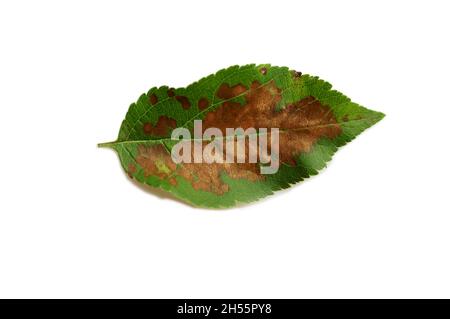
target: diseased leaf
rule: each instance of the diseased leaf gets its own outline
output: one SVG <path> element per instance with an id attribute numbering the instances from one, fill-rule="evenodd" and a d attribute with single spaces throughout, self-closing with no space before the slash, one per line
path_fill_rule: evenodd
<path id="1" fill-rule="evenodd" d="M 350 141 L 363 131 L 383 118 L 384 114 L 367 109 L 353 102 L 341 93 L 331 89 L 331 85 L 317 77 L 302 74 L 284 67 L 265 65 L 244 65 L 224 69 L 184 88 L 173 89 L 166 86 L 151 89 L 130 106 L 116 141 L 98 145 L 112 148 L 118 153 L 122 166 L 129 176 L 141 183 L 160 188 L 195 206 L 222 208 L 253 201 L 271 194 L 275 191 L 286 188 L 315 174 L 326 165 L 338 148 Z M 190 138 L 182 141 L 190 153 L 182 153 L 191 159 L 195 159 L 195 143 L 206 153 L 205 161 L 219 155 L 225 159 L 228 153 L 233 161 L 224 163 L 219 162 L 205 163 L 188 162 L 175 163 L 171 155 L 176 145 L 183 146 L 179 140 L 172 139 L 171 134 L 175 128 L 187 128 L 191 134 Z M 252 136 L 258 139 L 258 146 L 263 145 L 264 137 L 269 144 L 276 136 L 272 128 L 278 128 L 278 150 L 279 167 L 274 174 L 262 174 L 262 168 L 270 164 L 261 162 L 277 150 L 274 145 L 268 145 L 267 154 L 249 142 Z M 223 144 L 222 152 L 205 151 L 212 141 L 204 136 L 194 136 L 194 122 L 202 120 L 202 133 L 211 128 L 218 128 L 224 137 L 215 136 L 215 141 Z M 255 133 L 247 135 L 245 142 L 245 162 L 238 162 L 238 150 L 232 143 L 239 139 L 239 134 L 227 135 L 227 128 L 255 129 Z M 258 162 L 249 162 L 251 150 L 256 151 Z M 192 146 L 189 151 L 188 144 Z"/>

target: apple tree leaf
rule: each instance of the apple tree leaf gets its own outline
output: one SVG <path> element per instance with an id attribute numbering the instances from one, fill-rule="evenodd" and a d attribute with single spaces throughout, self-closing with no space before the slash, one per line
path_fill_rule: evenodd
<path id="1" fill-rule="evenodd" d="M 118 153 L 122 167 L 132 179 L 144 184 L 161 189 L 194 206 L 213 208 L 224 208 L 254 201 L 286 188 L 318 173 L 332 157 L 339 147 L 350 141 L 363 131 L 382 119 L 384 114 L 360 106 L 341 93 L 333 90 L 330 84 L 318 78 L 282 67 L 254 64 L 242 66 L 233 66 L 206 77 L 184 88 L 154 87 L 131 105 L 121 126 L 117 141 L 99 144 L 100 147 L 110 147 Z M 258 147 L 257 162 L 249 162 L 250 135 L 245 139 L 244 162 L 237 160 L 237 148 L 232 144 L 239 136 L 238 131 L 227 135 L 227 128 L 255 129 L 254 134 L 257 139 L 265 136 L 267 143 L 271 142 L 273 128 L 278 128 L 278 169 L 272 174 L 263 174 L 261 169 L 269 164 L 258 160 L 265 158 Z M 222 153 L 207 154 L 225 156 L 230 150 L 232 162 L 195 162 L 195 143 L 201 147 L 200 154 L 205 156 L 207 147 L 213 141 L 224 141 Z M 170 154 L 181 140 L 171 137 L 175 128 L 185 128 L 192 135 L 182 141 L 186 146 L 183 152 L 191 161 L 175 162 Z M 202 135 L 210 128 L 216 128 L 223 132 L 223 137 Z M 195 136 L 195 123 L 201 120 L 201 136 Z"/>

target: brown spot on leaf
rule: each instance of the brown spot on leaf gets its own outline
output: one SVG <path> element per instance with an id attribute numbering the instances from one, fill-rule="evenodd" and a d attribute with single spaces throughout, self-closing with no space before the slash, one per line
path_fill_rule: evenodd
<path id="1" fill-rule="evenodd" d="M 156 95 L 155 94 L 151 94 L 149 98 L 151 104 L 153 105 L 157 103 L 158 101 L 158 99 Z"/>
<path id="2" fill-rule="evenodd" d="M 175 90 L 172 88 L 171 88 L 167 91 L 167 95 L 170 97 L 176 96 L 175 95 Z"/>
<path id="3" fill-rule="evenodd" d="M 185 96 L 176 96 L 176 100 L 180 103 L 184 110 L 185 109 L 189 109 L 191 105 L 188 98 Z"/>
<path id="4" fill-rule="evenodd" d="M 128 166 L 128 170 L 127 173 L 130 178 L 133 178 L 134 173 L 135 175 L 136 169 L 136 168 L 134 164 L 130 163 Z"/>
<path id="5" fill-rule="evenodd" d="M 242 83 L 230 87 L 228 84 L 221 85 L 216 94 L 221 99 L 227 100 L 243 93 L 246 101 L 244 105 L 231 101 L 225 101 L 215 110 L 207 114 L 203 121 L 203 130 L 212 127 L 219 128 L 225 136 L 225 128 L 267 128 L 270 133 L 270 128 L 279 128 L 280 161 L 295 166 L 295 160 L 299 154 L 310 151 L 317 140 L 321 138 L 334 138 L 341 133 L 341 129 L 329 107 L 320 103 L 316 98 L 310 96 L 291 104 L 280 110 L 277 109 L 277 105 L 281 100 L 281 92 L 272 81 L 262 85 L 255 81 L 248 90 Z M 236 151 L 234 163 L 184 163 L 177 165 L 172 161 L 170 153 L 161 145 L 153 146 L 139 146 L 137 162 L 143 168 L 145 176 L 154 175 L 166 180 L 174 186 L 177 182 L 174 176 L 180 176 L 189 181 L 194 189 L 211 192 L 220 195 L 229 191 L 229 186 L 222 181 L 221 174 L 226 173 L 230 178 L 254 181 L 262 180 L 266 177 L 260 174 L 260 168 L 258 163 L 248 163 L 249 145 L 247 138 L 246 148 L 246 163 L 236 163 Z M 224 153 L 229 151 L 226 145 Z"/>
<path id="6" fill-rule="evenodd" d="M 198 102 L 198 107 L 201 111 L 202 110 L 206 109 L 209 105 L 209 101 L 205 98 L 201 98 Z"/>
<path id="7" fill-rule="evenodd" d="M 173 119 L 166 116 L 161 116 L 158 120 L 156 124 L 154 125 L 148 122 L 144 124 L 143 129 L 145 134 L 151 136 L 159 136 L 157 137 L 167 136 L 167 135 L 171 129 L 176 128 L 176 120 Z"/>
<path id="8" fill-rule="evenodd" d="M 224 100 L 233 98 L 245 92 L 247 89 L 244 85 L 240 84 L 238 84 L 232 87 L 225 83 L 223 83 L 219 88 L 216 94 L 220 99 L 224 99 Z"/>
<path id="9" fill-rule="evenodd" d="M 300 78 L 302 76 L 302 72 L 298 71 L 293 71 L 294 78 Z"/>
<path id="10" fill-rule="evenodd" d="M 264 67 L 260 69 L 261 74 L 266 75 L 267 73 L 267 69 L 268 68 Z"/>

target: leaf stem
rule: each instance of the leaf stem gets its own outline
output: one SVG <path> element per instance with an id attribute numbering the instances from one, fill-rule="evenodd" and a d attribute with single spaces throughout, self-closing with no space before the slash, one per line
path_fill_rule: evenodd
<path id="1" fill-rule="evenodd" d="M 104 148 L 113 147 L 116 142 L 107 142 L 103 143 L 99 143 L 98 142 L 97 147 L 102 148 Z"/>

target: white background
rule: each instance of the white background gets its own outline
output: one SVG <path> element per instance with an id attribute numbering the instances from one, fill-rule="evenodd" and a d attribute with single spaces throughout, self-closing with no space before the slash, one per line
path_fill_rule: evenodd
<path id="1" fill-rule="evenodd" d="M 157 297 L 161 298 L 226 297 L 276 298 L 351 297 L 450 297 L 449 134 L 449 1 L 227 1 L 2 1 L 0 5 L 0 123 L 1 142 L 0 211 L 0 297 Z M 154 85 L 182 86 L 232 64 L 265 63 L 285 66 L 322 77 L 358 103 L 387 114 L 386 118 L 340 150 L 322 174 L 279 194 L 245 207 L 218 211 L 198 209 L 145 192 L 130 182 L 122 171 L 117 156 L 111 150 L 97 149 L 96 143 L 114 140 L 129 104 Z"/>

